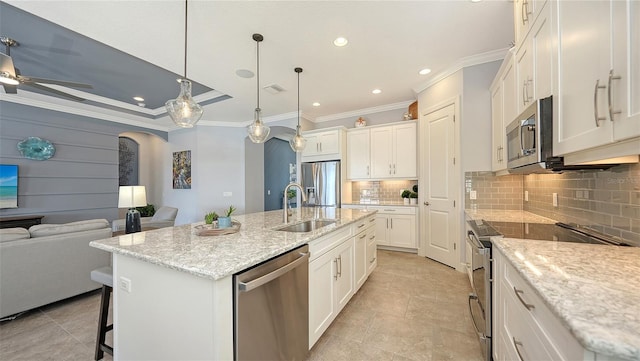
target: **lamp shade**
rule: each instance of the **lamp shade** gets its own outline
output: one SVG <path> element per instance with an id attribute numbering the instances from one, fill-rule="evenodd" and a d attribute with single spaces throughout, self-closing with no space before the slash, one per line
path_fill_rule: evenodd
<path id="1" fill-rule="evenodd" d="M 132 208 L 145 206 L 147 205 L 146 194 L 145 186 L 119 186 L 119 195 L 118 208 Z"/>

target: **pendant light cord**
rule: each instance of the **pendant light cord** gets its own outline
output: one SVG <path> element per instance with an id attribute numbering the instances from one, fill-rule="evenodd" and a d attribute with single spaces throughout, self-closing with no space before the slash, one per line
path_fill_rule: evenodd
<path id="1" fill-rule="evenodd" d="M 299 128 L 300 124 L 300 72 L 297 72 L 298 77 L 297 82 L 297 93 L 298 101 L 297 105 L 298 111 L 298 120 L 297 125 Z"/>
<path id="2" fill-rule="evenodd" d="M 184 78 L 187 79 L 187 28 L 188 6 L 188 0 L 185 0 L 185 15 L 184 36 L 184 42 L 185 46 L 184 55 Z"/>
<path id="3" fill-rule="evenodd" d="M 256 66 L 257 72 L 257 107 L 259 110 L 260 106 L 260 98 L 259 94 L 260 78 L 260 73 L 259 69 L 260 65 L 259 56 L 259 47 L 260 41 L 257 41 L 257 68 Z"/>

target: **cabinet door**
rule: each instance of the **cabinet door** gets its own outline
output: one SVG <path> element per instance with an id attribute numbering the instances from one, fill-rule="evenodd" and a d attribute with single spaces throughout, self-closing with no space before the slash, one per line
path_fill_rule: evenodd
<path id="1" fill-rule="evenodd" d="M 607 83 L 610 64 L 611 44 L 610 3 L 605 1 L 557 1 L 553 4 L 558 19 L 553 22 L 558 25 L 557 38 L 554 42 L 557 46 L 557 78 L 554 102 L 554 126 L 554 155 L 562 155 L 606 144 L 612 142 L 612 129 L 607 113 Z"/>
<path id="2" fill-rule="evenodd" d="M 360 288 L 367 278 L 367 268 L 368 264 L 367 257 L 367 232 L 363 231 L 355 237 L 354 262 L 355 284 L 355 292 Z"/>
<path id="3" fill-rule="evenodd" d="M 347 179 L 365 179 L 369 178 L 370 166 L 370 140 L 369 142 L 370 133 L 368 129 L 365 130 L 351 131 L 347 133 L 347 162 L 348 166 L 347 171 Z"/>
<path id="4" fill-rule="evenodd" d="M 389 225 L 389 217 L 384 214 L 377 213 L 376 216 L 375 235 L 376 233 L 377 244 L 382 245 L 391 245 L 387 237 Z"/>
<path id="5" fill-rule="evenodd" d="M 534 99 L 544 98 L 552 95 L 552 88 L 553 84 L 552 73 L 552 40 L 550 12 L 550 4 L 540 9 L 540 13 L 530 33 L 531 41 L 531 48 L 533 52 L 533 81 L 531 89 L 533 93 Z"/>
<path id="6" fill-rule="evenodd" d="M 340 146 L 339 131 L 335 130 L 334 131 L 330 131 L 318 134 L 319 150 L 319 154 L 331 154 L 340 152 Z"/>
<path id="7" fill-rule="evenodd" d="M 516 55 L 516 90 L 517 114 L 520 114 L 534 100 L 533 87 L 534 89 L 533 83 L 534 79 L 533 74 L 533 58 L 532 39 L 531 37 L 527 37 L 524 44 L 518 51 Z"/>
<path id="8" fill-rule="evenodd" d="M 511 60 L 505 69 L 501 84 L 503 92 L 503 119 L 505 128 L 512 121 L 514 120 L 519 113 L 517 112 L 516 85 L 516 74 L 513 58 Z"/>
<path id="9" fill-rule="evenodd" d="M 416 234 L 415 230 L 416 226 L 416 215 L 395 215 L 390 217 L 389 236 L 389 242 L 392 246 L 410 248 L 417 248 L 416 241 Z"/>
<path id="10" fill-rule="evenodd" d="M 491 93 L 492 125 L 492 170 L 494 172 L 506 169 L 506 162 L 504 159 L 504 149 L 506 133 L 503 121 L 503 94 L 501 85 L 499 83 Z"/>
<path id="11" fill-rule="evenodd" d="M 335 297 L 336 299 L 334 284 L 337 278 L 337 266 L 335 253 L 332 250 L 309 263 L 309 284 L 313 286 L 309 288 L 309 348 L 311 348 L 330 324 L 336 316 L 338 312 L 336 308 Z"/>
<path id="12" fill-rule="evenodd" d="M 394 159 L 393 164 L 393 176 L 400 178 L 415 178 L 417 175 L 417 154 L 416 147 L 417 141 L 416 126 L 416 122 L 410 122 L 409 124 L 394 126 L 393 131 L 393 155 Z"/>
<path id="13" fill-rule="evenodd" d="M 313 156 L 319 154 L 319 144 L 318 137 L 315 135 L 311 135 L 303 134 L 307 141 L 306 145 L 302 153 L 302 157 L 309 156 Z"/>
<path id="14" fill-rule="evenodd" d="M 611 87 L 611 100 L 613 128 L 614 132 L 614 141 L 640 136 L 640 2 L 627 0 L 625 1 L 613 1 L 613 61 Z"/>
<path id="15" fill-rule="evenodd" d="M 337 262 L 337 266 L 338 276 L 335 283 L 336 307 L 338 313 L 344 308 L 354 293 L 354 240 L 350 239 L 337 247 L 335 255 Z"/>
<path id="16" fill-rule="evenodd" d="M 370 275 L 377 265 L 377 248 L 376 231 L 376 227 L 370 227 L 367 232 L 367 245 L 366 254 L 367 276 Z"/>
<path id="17" fill-rule="evenodd" d="M 375 128 L 371 129 L 370 138 L 371 170 L 371 178 L 388 178 L 392 176 L 392 128 L 390 127 L 384 127 L 380 128 Z"/>

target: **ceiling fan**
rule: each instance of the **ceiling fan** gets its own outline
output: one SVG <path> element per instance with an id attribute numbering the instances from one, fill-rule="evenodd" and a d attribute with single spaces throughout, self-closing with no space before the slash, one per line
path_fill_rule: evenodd
<path id="1" fill-rule="evenodd" d="M 14 67 L 10 52 L 11 48 L 20 45 L 17 41 L 8 37 L 0 36 L 0 43 L 4 44 L 6 49 L 6 54 L 0 52 L 0 82 L 7 94 L 16 94 L 18 85 L 23 85 L 46 91 L 76 101 L 84 101 L 85 99 L 43 85 L 38 83 L 53 84 L 70 87 L 91 89 L 92 85 L 87 84 L 48 79 L 21 75 L 19 69 Z"/>

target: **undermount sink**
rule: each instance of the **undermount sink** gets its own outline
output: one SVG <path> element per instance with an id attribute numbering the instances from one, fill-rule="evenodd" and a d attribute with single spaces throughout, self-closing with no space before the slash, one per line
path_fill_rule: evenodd
<path id="1" fill-rule="evenodd" d="M 281 228 L 275 229 L 279 231 L 292 232 L 308 232 L 330 225 L 336 223 L 336 220 L 308 220 L 308 221 L 286 226 Z"/>

